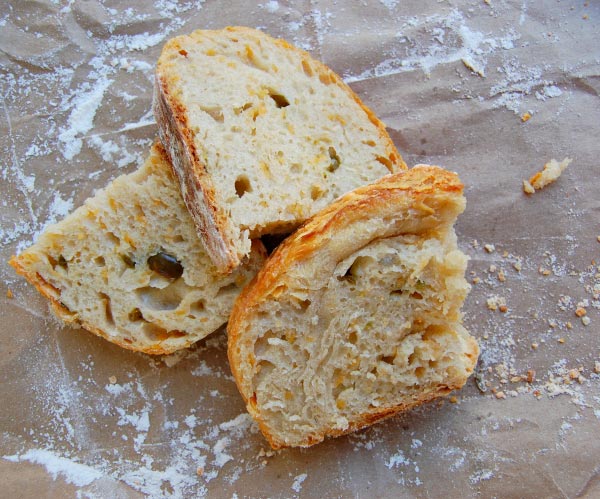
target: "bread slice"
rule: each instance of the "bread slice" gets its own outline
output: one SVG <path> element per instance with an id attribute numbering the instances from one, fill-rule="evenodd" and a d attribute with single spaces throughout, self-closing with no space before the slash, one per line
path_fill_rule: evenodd
<path id="1" fill-rule="evenodd" d="M 461 307 L 470 287 L 463 277 L 468 258 L 458 249 L 453 223 L 464 208 L 463 188 L 456 175 L 436 167 L 418 166 L 404 174 L 388 175 L 378 182 L 346 194 L 301 227 L 272 254 L 260 272 L 236 300 L 228 326 L 229 339 L 228 352 L 234 377 L 249 410 L 273 448 L 313 445 L 328 437 L 348 433 L 460 388 L 474 369 L 479 346 L 461 324 Z"/>
<path id="2" fill-rule="evenodd" d="M 172 159 L 186 203 L 215 265 L 224 272 L 235 268 L 250 249 L 250 239 L 266 234 L 290 232 L 306 219 L 346 192 L 389 174 L 406 168 L 384 126 L 341 79 L 327 67 L 286 42 L 249 28 L 231 27 L 216 31 L 198 31 L 171 39 L 164 47 L 157 65 L 153 106 L 161 138 Z"/>
<path id="3" fill-rule="evenodd" d="M 76 324 L 125 348 L 153 354 L 166 354 L 188 346 L 214 331 L 226 322 L 232 305 L 240 290 L 256 272 L 266 256 L 260 242 L 254 243 L 249 263 L 227 276 L 219 275 L 203 248 L 183 201 L 163 147 L 155 143 L 145 164 L 134 173 L 117 178 L 62 221 L 47 228 L 35 244 L 10 261 L 11 265 L 49 299 L 56 314 L 67 323 Z"/>

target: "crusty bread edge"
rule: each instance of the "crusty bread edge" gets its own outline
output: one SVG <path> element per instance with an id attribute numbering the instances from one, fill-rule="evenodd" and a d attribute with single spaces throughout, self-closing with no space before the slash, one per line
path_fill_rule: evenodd
<path id="1" fill-rule="evenodd" d="M 270 256 L 259 272 L 243 290 L 234 304 L 227 327 L 228 337 L 228 356 L 232 373 L 249 412 L 255 419 L 265 437 L 274 450 L 290 446 L 273 436 L 255 408 L 255 401 L 245 393 L 240 365 L 244 360 L 236 346 L 242 339 L 245 315 L 268 294 L 290 265 L 307 258 L 318 249 L 323 236 L 328 232 L 334 233 L 337 227 L 344 226 L 364 217 L 365 211 L 374 213 L 383 205 L 388 204 L 398 197 L 410 198 L 413 205 L 426 196 L 438 192 L 451 193 L 462 197 L 463 187 L 456 174 L 434 166 L 418 165 L 409 171 L 386 176 L 374 183 L 354 190 L 341 197 L 310 219 L 280 245 Z M 365 427 L 427 402 L 461 387 L 466 379 L 440 386 L 437 390 L 422 395 L 411 403 L 362 414 L 349 424 L 349 428 L 342 430 L 330 429 L 318 434 L 311 435 L 298 446 L 307 447 L 323 441 L 325 437 L 342 435 Z M 468 376 L 472 373 L 479 354 L 478 341 L 467 335 L 467 355 L 472 361 L 467 370 Z"/>
<path id="2" fill-rule="evenodd" d="M 160 138 L 170 154 L 174 169 L 179 181 L 185 202 L 196 224 L 199 233 L 211 258 L 220 271 L 230 272 L 241 263 L 241 255 L 237 254 L 234 243 L 225 235 L 232 232 L 227 229 L 231 222 L 219 214 L 215 198 L 215 190 L 206 169 L 198 157 L 193 137 L 187 126 L 188 121 L 184 105 L 176 97 L 169 93 L 166 78 L 160 74 L 160 59 L 156 71 L 153 100 L 153 111 L 158 124 Z M 281 39 L 273 38 L 263 32 L 251 28 L 230 26 L 223 29 L 227 31 L 272 38 L 273 42 L 285 49 L 293 51 L 319 75 L 320 79 L 334 83 L 362 108 L 369 120 L 378 130 L 379 138 L 385 145 L 387 157 L 391 160 L 392 166 L 385 165 L 391 173 L 408 169 L 390 137 L 383 122 L 365 105 L 354 91 L 334 72 L 324 64 L 310 56 L 307 52 L 296 47 Z M 176 50 L 180 39 L 192 37 L 202 29 L 187 35 L 173 38 L 166 43 L 161 51 Z"/>
<path id="3" fill-rule="evenodd" d="M 153 97 L 153 111 L 158 124 L 159 137 L 170 157 L 172 168 L 179 182 L 184 202 L 194 221 L 199 235 L 209 256 L 219 271 L 228 274 L 241 264 L 241 256 L 231 249 L 236 247 L 232 241 L 226 239 L 227 227 L 232 222 L 219 214 L 215 199 L 215 189 L 204 165 L 199 160 L 192 135 L 187 126 L 187 115 L 184 106 L 169 94 L 165 80 L 156 72 Z"/>

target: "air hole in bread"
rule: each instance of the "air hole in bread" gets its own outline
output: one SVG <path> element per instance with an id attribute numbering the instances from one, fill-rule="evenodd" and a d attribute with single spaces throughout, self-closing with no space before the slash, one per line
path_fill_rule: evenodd
<path id="1" fill-rule="evenodd" d="M 332 173 L 336 171 L 339 167 L 341 165 L 341 161 L 339 156 L 335 148 L 330 146 L 328 149 L 328 153 L 330 158 L 330 163 L 328 167 L 327 166 L 327 171 L 331 172 Z"/>
<path id="2" fill-rule="evenodd" d="M 104 267 L 106 264 L 105 259 L 103 256 L 99 256 L 94 258 L 94 263 L 100 267 Z"/>
<path id="3" fill-rule="evenodd" d="M 311 198 L 314 202 L 315 201 L 322 197 L 325 192 L 319 185 L 313 185 L 310 192 Z"/>
<path id="4" fill-rule="evenodd" d="M 105 234 L 109 241 L 115 246 L 121 245 L 120 244 L 120 239 L 114 233 L 110 231 L 106 231 L 106 233 Z"/>
<path id="5" fill-rule="evenodd" d="M 381 357 L 381 361 L 388 364 L 393 365 L 396 357 L 395 353 L 391 355 L 382 355 Z"/>
<path id="6" fill-rule="evenodd" d="M 352 344 L 354 345 L 356 344 L 358 340 L 358 336 L 356 331 L 352 331 L 349 335 L 348 337 L 348 341 Z"/>
<path id="7" fill-rule="evenodd" d="M 47 257 L 50 264 L 55 271 L 57 266 L 63 268 L 64 270 L 68 270 L 68 263 L 62 254 L 57 258 L 52 257 L 54 256 L 48 255 Z"/>
<path id="8" fill-rule="evenodd" d="M 301 172 L 302 170 L 302 168 L 300 164 L 298 163 L 292 163 L 290 167 L 290 170 L 291 172 L 296 174 Z"/>
<path id="9" fill-rule="evenodd" d="M 248 192 L 252 192 L 251 184 L 249 178 L 245 175 L 239 175 L 235 182 L 235 190 L 238 197 L 241 198 Z"/>
<path id="10" fill-rule="evenodd" d="M 394 169 L 393 168 L 393 163 L 389 158 L 382 156 L 378 156 L 377 155 L 376 160 L 377 161 L 386 167 L 390 172 L 391 173 L 393 173 Z"/>
<path id="11" fill-rule="evenodd" d="M 308 60 L 304 59 L 302 61 L 302 68 L 304 72 L 308 77 L 312 77 L 314 73 L 313 72 L 312 68 Z"/>
<path id="12" fill-rule="evenodd" d="M 146 286 L 148 287 L 143 287 L 136 290 L 136 295 L 144 306 L 150 309 L 157 310 L 173 310 L 177 308 L 181 302 L 181 298 L 178 293 L 174 292 L 171 286 L 168 286 L 162 289 Z"/>
<path id="13" fill-rule="evenodd" d="M 210 116 L 215 121 L 219 123 L 223 123 L 224 121 L 224 117 L 222 109 L 218 107 L 200 107 L 200 109 Z"/>
<path id="14" fill-rule="evenodd" d="M 190 312 L 194 313 L 195 314 L 203 312 L 205 309 L 205 304 L 204 300 L 199 300 L 191 304 L 190 308 Z"/>
<path id="15" fill-rule="evenodd" d="M 122 258 L 121 259 L 125 264 L 128 268 L 135 268 L 135 262 L 132 256 L 131 255 L 123 254 L 119 256 Z"/>
<path id="16" fill-rule="evenodd" d="M 395 296 L 401 296 L 404 292 L 404 290 L 400 289 L 395 289 L 397 290 L 392 290 L 390 293 L 390 295 Z"/>
<path id="17" fill-rule="evenodd" d="M 111 306 L 111 300 L 110 298 L 107 294 L 99 292 L 101 293 L 98 293 L 101 301 L 103 302 L 104 306 L 105 317 L 108 324 L 112 326 L 115 324 Z"/>
<path id="18" fill-rule="evenodd" d="M 135 308 L 129 312 L 128 317 L 129 321 L 134 322 L 144 321 L 145 320 L 141 311 L 139 308 Z"/>
<path id="19" fill-rule="evenodd" d="M 238 287 L 235 283 L 231 283 L 227 285 L 220 288 L 219 289 L 216 296 L 218 297 L 227 294 L 233 293 L 238 291 Z"/>
<path id="20" fill-rule="evenodd" d="M 410 297 L 417 300 L 421 300 L 423 299 L 423 295 L 420 293 L 416 291 L 414 292 L 412 292 L 410 296 L 412 296 Z"/>
<path id="21" fill-rule="evenodd" d="M 279 108 L 283 108 L 289 106 L 290 103 L 284 95 L 272 92 L 269 92 L 269 95 L 271 98 L 275 103 L 278 109 Z"/>
<path id="22" fill-rule="evenodd" d="M 237 116 L 238 115 L 247 110 L 253 107 L 253 104 L 251 103 L 245 103 L 243 106 L 234 108 L 234 112 Z"/>

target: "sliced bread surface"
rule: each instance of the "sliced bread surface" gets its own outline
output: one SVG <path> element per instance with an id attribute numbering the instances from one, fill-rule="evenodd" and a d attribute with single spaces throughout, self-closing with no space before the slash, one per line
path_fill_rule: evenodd
<path id="1" fill-rule="evenodd" d="M 228 352 L 234 378 L 251 414 L 273 447 L 310 446 L 328 437 L 347 433 L 460 388 L 474 368 L 478 354 L 477 343 L 462 326 L 460 309 L 470 287 L 464 279 L 467 257 L 458 249 L 453 224 L 464 208 L 463 187 L 456 175 L 436 167 L 418 166 L 403 174 L 390 175 L 373 184 L 347 194 L 316 215 L 281 244 L 236 301 L 228 325 Z"/>
<path id="2" fill-rule="evenodd" d="M 170 40 L 164 47 L 157 65 L 153 108 L 159 127 L 159 134 L 172 159 L 186 203 L 210 255 L 217 267 L 225 271 L 235 268 L 250 249 L 250 239 L 266 234 L 289 232 L 342 194 L 406 167 L 382 123 L 335 73 L 303 51 L 254 29 L 231 26 L 220 31 L 199 30 Z"/>
<path id="3" fill-rule="evenodd" d="M 119 177 L 59 223 L 49 226 L 32 246 L 10 261 L 11 265 L 49 299 L 56 314 L 67 323 L 78 325 L 125 348 L 152 354 L 166 354 L 188 346 L 214 331 L 226 322 L 232 305 L 240 290 L 258 270 L 266 255 L 261 243 L 255 242 L 248 262 L 226 277 L 218 273 L 204 249 L 183 201 L 165 150 L 157 142 L 143 166 L 133 173 Z"/>

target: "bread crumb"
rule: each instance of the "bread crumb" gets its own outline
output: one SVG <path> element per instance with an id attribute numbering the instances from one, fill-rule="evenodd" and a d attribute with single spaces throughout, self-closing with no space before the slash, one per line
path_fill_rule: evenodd
<path id="1" fill-rule="evenodd" d="M 202 467 L 198 467 L 196 471 L 197 475 L 200 476 L 204 474 L 204 468 Z"/>
<path id="2" fill-rule="evenodd" d="M 594 372 L 598 374 L 600 374 L 600 363 L 599 361 L 595 361 Z"/>
<path id="3" fill-rule="evenodd" d="M 532 349 L 536 350 L 538 347 L 539 346 L 538 343 L 532 343 L 531 346 Z"/>
<path id="4" fill-rule="evenodd" d="M 506 301 L 504 297 L 500 297 L 500 296 L 495 295 L 490 297 L 486 300 L 486 302 L 487 308 L 492 311 L 494 311 L 498 310 L 498 308 L 502 306 L 506 307 Z"/>
<path id="5" fill-rule="evenodd" d="M 507 306 L 505 305 L 500 305 L 498 308 L 501 313 L 506 313 L 508 310 Z"/>
<path id="6" fill-rule="evenodd" d="M 110 376 L 108 379 L 110 384 L 116 384 L 117 380 L 116 376 Z"/>
<path id="7" fill-rule="evenodd" d="M 529 112 L 525 112 L 521 117 L 521 121 L 523 122 L 527 122 L 531 117 L 532 116 Z"/>
<path id="8" fill-rule="evenodd" d="M 591 319 L 589 317 L 585 316 L 581 318 L 581 320 L 584 326 L 588 326 L 591 323 Z"/>
<path id="9" fill-rule="evenodd" d="M 495 393 L 496 400 L 497 399 L 506 399 L 506 396 L 504 392 L 503 391 L 499 391 Z"/>
<path id="10" fill-rule="evenodd" d="M 477 284 L 481 282 L 481 279 L 479 277 L 475 277 L 472 279 L 472 283 L 475 284 Z"/>
<path id="11" fill-rule="evenodd" d="M 489 271 L 490 273 L 494 273 L 498 270 L 497 269 L 496 265 L 492 264 L 491 266 L 490 264 Z"/>
<path id="12" fill-rule="evenodd" d="M 503 270 L 500 270 L 497 277 L 500 282 L 505 282 L 506 280 L 505 274 L 504 274 Z"/>
<path id="13" fill-rule="evenodd" d="M 575 311 L 575 315 L 579 317 L 582 317 L 586 315 L 587 313 L 587 311 L 582 307 L 578 307 Z"/>
<path id="14" fill-rule="evenodd" d="M 11 299 L 15 296 L 14 295 L 10 289 L 7 289 L 6 293 L 6 297 L 9 299 Z"/>
<path id="15" fill-rule="evenodd" d="M 518 272 L 520 272 L 522 269 L 522 262 L 519 260 L 514 263 L 513 264 L 513 268 Z"/>
<path id="16" fill-rule="evenodd" d="M 455 396 L 451 396 L 449 399 L 450 403 L 453 403 L 454 404 L 458 402 L 458 398 Z"/>
<path id="17" fill-rule="evenodd" d="M 572 329 L 573 327 L 571 322 L 570 321 L 566 323 L 567 330 L 568 329 Z"/>
<path id="18" fill-rule="evenodd" d="M 587 20 L 589 19 L 589 15 L 588 14 L 584 14 L 582 17 L 583 20 Z"/>
<path id="19" fill-rule="evenodd" d="M 579 371 L 576 369 L 570 369 L 568 373 L 570 379 L 577 379 L 579 376 Z"/>
<path id="20" fill-rule="evenodd" d="M 527 376 L 526 380 L 528 383 L 532 383 L 535 379 L 536 370 L 530 369 L 527 371 Z"/>
<path id="21" fill-rule="evenodd" d="M 565 342 L 565 339 L 563 338 L 559 338 L 557 341 L 562 344 L 566 343 Z"/>
<path id="22" fill-rule="evenodd" d="M 536 189 L 541 189 L 553 182 L 557 180 L 572 161 L 570 158 L 565 158 L 560 163 L 556 160 L 552 159 L 547 163 L 544 166 L 543 170 L 533 175 L 529 180 L 523 182 L 523 188 L 526 193 L 533 194 Z"/>
<path id="23" fill-rule="evenodd" d="M 518 383 L 522 381 L 522 377 L 520 376 L 514 376 L 510 378 L 510 382 L 513 383 Z"/>
<path id="24" fill-rule="evenodd" d="M 535 193 L 535 189 L 533 187 L 527 180 L 523 180 L 523 191 L 527 194 L 531 194 Z"/>
<path id="25" fill-rule="evenodd" d="M 489 253 L 491 253 L 495 251 L 495 246 L 492 244 L 485 244 L 484 247 L 485 251 Z"/>

